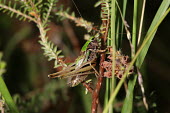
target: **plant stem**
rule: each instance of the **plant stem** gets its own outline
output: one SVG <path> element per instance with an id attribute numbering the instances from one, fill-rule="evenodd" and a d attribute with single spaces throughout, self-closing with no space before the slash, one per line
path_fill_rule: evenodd
<path id="1" fill-rule="evenodd" d="M 111 3 L 111 37 L 112 41 L 111 39 L 111 45 L 113 50 L 111 54 L 112 54 L 112 62 L 113 60 L 112 65 L 112 77 L 110 85 L 110 95 L 114 92 L 115 88 L 115 84 L 114 86 L 115 82 L 115 74 L 114 76 L 115 72 L 114 74 L 115 70 L 115 64 L 114 60 L 115 62 L 116 47 L 116 42 L 118 42 L 118 38 L 117 37 L 117 41 L 115 37 L 116 37 L 115 32 L 116 34 L 116 28 L 115 30 L 116 26 L 116 22 L 115 24 L 116 18 L 116 0 L 112 0 Z M 109 107 L 109 112 L 112 113 L 113 113 L 113 106 L 112 108 L 113 104 L 113 102 Z"/>
<path id="2" fill-rule="evenodd" d="M 92 106 L 91 113 L 97 113 L 97 109 L 99 101 L 99 94 L 102 84 L 104 72 L 104 67 L 103 69 L 101 64 L 105 61 L 105 53 L 101 53 L 100 58 L 100 62 L 99 73 L 100 75 L 98 77 L 96 87 L 93 93 L 92 98 L 93 99 L 92 102 Z M 106 3 L 102 3 L 101 6 L 101 17 L 103 17 L 102 20 L 102 26 L 101 33 L 103 33 L 101 37 L 100 36 L 101 40 L 101 50 L 105 50 L 106 46 L 106 44 L 108 32 L 109 27 L 110 15 L 107 16 L 109 17 L 106 16 L 104 12 L 105 12 L 104 9 L 105 5 L 107 5 L 107 3 L 105 4 Z M 109 12 L 109 8 L 107 11 Z"/>
<path id="3" fill-rule="evenodd" d="M 103 77 L 98 77 L 98 78 L 95 90 L 94 91 L 92 97 L 93 101 L 92 99 L 92 104 L 91 113 L 97 113 L 97 109 L 99 101 L 99 94 L 101 87 L 103 79 Z M 104 71 L 103 70 L 103 72 L 104 72 Z"/>
<path id="4" fill-rule="evenodd" d="M 98 76 L 96 87 L 93 93 L 92 98 L 93 99 L 92 102 L 92 106 L 91 113 L 97 113 L 97 109 L 99 101 L 99 94 L 101 87 L 103 79 L 104 72 L 104 68 L 102 68 L 101 63 L 103 63 L 105 59 L 105 53 L 101 53 L 100 58 L 100 65 L 99 72 L 100 76 Z M 104 51 L 106 41 L 104 37 L 104 34 L 102 38 L 101 36 L 101 49 L 103 49 Z"/>

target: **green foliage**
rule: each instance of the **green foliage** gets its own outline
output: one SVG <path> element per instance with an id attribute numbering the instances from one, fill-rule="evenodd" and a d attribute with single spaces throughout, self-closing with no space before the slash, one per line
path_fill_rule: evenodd
<path id="1" fill-rule="evenodd" d="M 112 74 L 113 77 L 111 81 L 107 79 L 105 97 L 105 104 L 104 113 L 106 113 L 110 108 L 110 113 L 113 111 L 112 107 L 117 95 L 119 91 L 126 79 L 128 73 L 132 66 L 135 64 L 137 68 L 140 68 L 142 64 L 150 46 L 155 34 L 158 27 L 167 14 L 169 13 L 170 9 L 168 9 L 170 3 L 169 0 L 164 0 L 157 13 L 147 33 L 143 42 L 140 41 L 140 35 L 138 38 L 140 45 L 138 47 L 136 32 L 138 32 L 139 26 L 138 28 L 139 21 L 138 23 L 137 12 L 138 12 L 137 1 L 134 2 L 134 10 L 133 25 L 132 32 L 133 30 L 132 39 L 132 45 L 131 42 L 131 37 L 124 19 L 126 11 L 126 7 L 127 1 L 124 2 L 123 9 L 123 14 L 120 9 L 119 4 L 116 0 L 101 0 L 96 3 L 95 7 L 101 5 L 101 19 L 103 23 L 107 22 L 110 24 L 102 24 L 99 31 L 102 34 L 108 35 L 108 46 L 112 46 L 113 50 L 113 62 L 115 61 L 114 57 L 116 50 L 116 48 L 120 48 L 122 39 L 116 36 L 116 33 L 123 32 L 123 28 L 124 26 L 127 34 L 127 37 L 130 43 L 132 55 L 132 60 L 127 70 L 124 74 L 123 77 L 116 86 L 114 75 L 114 71 Z M 40 39 L 39 43 L 41 44 L 44 51 L 44 55 L 48 58 L 49 61 L 54 60 L 54 67 L 56 68 L 62 65 L 60 59 L 64 56 L 61 55 L 62 51 L 50 41 L 49 42 L 47 34 L 48 28 L 48 22 L 50 22 L 51 14 L 52 9 L 58 0 L 45 0 L 47 1 L 39 0 L 16 0 L 12 1 L 0 0 L 0 9 L 2 12 L 7 14 L 11 17 L 15 17 L 20 20 L 24 21 L 26 20 L 34 22 L 37 26 L 40 32 Z M 28 100 L 23 100 L 20 96 L 16 96 L 15 98 L 20 110 L 24 112 L 42 112 L 38 110 L 40 110 L 43 105 L 43 98 L 46 98 L 49 102 L 57 99 L 55 91 L 58 89 L 56 84 L 51 84 L 46 86 L 43 92 L 39 91 L 38 90 L 38 94 L 31 95 L 32 98 Z M 93 23 L 87 21 L 82 18 L 75 17 L 75 13 L 68 14 L 70 11 L 68 7 L 65 11 L 63 6 L 59 6 L 57 14 L 60 18 L 61 16 L 60 20 L 69 19 L 75 22 L 77 26 L 84 27 L 88 32 L 92 33 L 93 27 Z M 137 75 L 134 74 L 132 79 L 128 80 L 128 87 L 125 99 L 122 110 L 122 113 L 129 113 L 133 112 L 133 105 L 134 93 L 133 95 L 135 84 L 136 86 Z M 0 64 L 0 91 L 9 107 L 12 112 L 17 113 L 18 111 L 9 93 L 3 80 L 1 75 L 5 72 L 5 66 L 6 66 L 5 62 L 1 61 Z M 86 51 L 88 45 L 93 37 L 91 37 L 85 44 L 82 49 L 82 52 Z M 114 70 L 115 66 L 114 62 L 113 63 L 112 70 Z M 142 26 L 143 22 L 139 25 Z M 109 34 L 105 33 L 109 31 Z M 138 51 L 135 53 L 136 49 Z M 34 107 L 34 109 L 30 108 Z M 88 106 L 89 104 L 85 105 Z M 1 53 L 0 56 L 1 59 Z"/>
<path id="2" fill-rule="evenodd" d="M 142 61 L 139 66 L 138 62 L 139 63 L 138 61 L 137 64 L 136 64 L 139 69 L 142 64 L 146 54 L 143 54 L 140 53 L 143 51 L 145 51 L 145 53 L 147 52 L 144 50 L 147 49 L 147 51 L 150 45 L 150 43 L 148 42 L 152 41 L 153 37 L 154 36 L 157 29 L 160 24 L 170 11 L 170 8 L 168 8 L 169 6 L 169 2 L 165 1 L 164 1 L 161 3 L 165 5 L 161 5 L 159 11 L 158 9 L 159 14 L 161 12 L 162 17 L 157 18 L 157 22 L 156 23 L 152 28 L 150 32 L 145 36 L 145 40 L 144 40 L 139 48 L 133 58 L 131 62 L 129 67 L 123 76 L 124 77 L 120 80 L 113 93 L 111 94 L 110 99 L 107 106 L 105 107 L 104 112 L 105 113 L 109 110 L 109 107 L 115 99 L 122 85 L 125 80 L 129 70 L 134 64 L 137 58 L 138 59 L 140 54 L 144 58 L 138 60 L 143 60 Z M 134 95 L 133 97 L 134 88 L 137 77 L 134 77 L 133 79 L 129 81 L 128 86 L 129 86 L 128 89 L 128 93 L 125 95 L 127 95 L 125 99 L 124 105 L 122 111 L 123 112 L 128 113 L 126 112 L 131 113 L 133 110 L 133 99 Z M 136 44 L 136 41 L 135 44 L 133 46 L 137 45 Z M 165 10 L 162 10 L 160 9 L 164 9 Z M 137 19 L 137 17 L 134 18 Z M 156 17 L 158 17 L 157 15 Z M 136 27 L 135 29 L 137 29 Z M 151 25 L 152 27 L 152 24 Z M 148 46 L 145 46 L 146 45 Z"/>
<path id="3" fill-rule="evenodd" d="M 29 113 L 27 112 L 34 113 L 39 113 L 43 112 L 43 110 L 44 106 L 48 107 L 48 105 L 56 105 L 57 100 L 59 100 L 59 97 L 60 95 L 56 93 L 56 92 L 65 88 L 65 86 L 60 84 L 60 85 L 54 80 L 53 80 L 47 84 L 42 88 L 44 89 L 38 89 L 31 91 L 33 92 L 26 93 L 28 94 L 24 96 L 26 97 L 23 97 L 18 94 L 14 95 L 14 98 L 13 96 L 15 103 L 16 103 L 18 107 L 19 106 L 18 110 L 23 112 L 21 113 Z M 62 98 L 61 96 L 60 98 Z"/>
<path id="4" fill-rule="evenodd" d="M 44 55 L 47 56 L 49 61 L 54 60 L 55 60 L 55 62 L 54 67 L 56 68 L 61 65 L 58 63 L 58 60 L 63 57 L 63 55 L 59 55 L 62 51 L 61 50 L 57 50 L 57 46 L 56 46 L 50 41 L 49 41 L 45 40 L 47 41 L 42 42 L 44 41 L 39 41 L 42 46 L 42 48 L 44 51 Z"/>
<path id="5" fill-rule="evenodd" d="M 26 21 L 24 20 L 29 19 L 27 20 L 32 21 L 36 22 L 36 20 L 29 15 L 28 14 L 30 10 L 34 10 L 31 8 L 29 8 L 25 6 L 25 4 L 20 7 L 20 8 L 21 9 L 17 8 L 17 3 L 16 2 L 12 3 L 11 1 L 8 2 L 4 0 L 2 0 L 4 1 L 0 0 L 0 10 L 4 11 L 2 12 L 4 13 L 8 13 L 6 14 L 10 15 L 11 18 L 14 17 L 14 14 L 15 14 L 15 17 L 19 19 L 20 20 Z"/>
<path id="6" fill-rule="evenodd" d="M 60 20 L 69 19 L 75 22 L 76 24 L 76 26 L 84 27 L 88 32 L 91 32 L 93 27 L 93 23 L 87 21 L 82 18 L 83 17 L 79 18 L 75 17 L 75 13 L 73 12 L 70 14 L 69 15 L 70 10 L 68 7 L 65 11 L 63 8 L 63 7 L 62 5 L 56 14 L 57 15 L 61 18 L 59 18 Z"/>
<path id="7" fill-rule="evenodd" d="M 142 44 L 140 48 L 139 48 L 137 53 L 135 54 L 140 56 L 137 57 L 137 61 L 136 64 L 139 69 L 140 69 L 145 57 L 146 57 L 146 52 L 149 48 L 152 40 L 153 39 L 157 29 L 160 24 L 166 16 L 170 11 L 170 7 L 168 10 L 169 5 L 167 4 L 170 4 L 170 0 L 169 2 L 167 1 L 163 1 L 161 5 L 158 10 L 156 15 L 152 22 L 148 32 L 148 34 L 146 34 L 145 39 Z M 123 111 L 127 113 L 127 110 L 130 113 L 131 111 L 128 106 L 129 106 L 128 103 L 129 105 L 128 97 L 126 97 L 125 102 L 125 104 L 123 108 L 124 108 Z M 132 95 L 131 100 L 132 102 L 133 100 L 133 95 L 134 85 L 136 84 L 131 83 L 127 84 L 132 86 L 128 88 L 130 89 L 129 90 L 133 89 L 128 96 L 130 95 L 131 97 Z M 162 15 L 162 16 L 158 18 L 157 14 L 158 15 Z M 130 108 L 133 109 L 131 108 L 133 107 L 131 103 L 130 106 L 131 104 Z M 155 25 L 152 24 L 156 23 L 155 24 Z"/>
<path id="8" fill-rule="evenodd" d="M 101 10 L 102 10 L 101 13 L 101 19 L 104 20 L 108 20 L 105 18 L 109 18 L 110 16 L 110 9 L 111 5 L 110 7 L 111 3 L 110 5 L 110 0 L 100 0 L 93 6 L 95 7 L 99 7 L 97 6 L 102 5 Z"/>
<path id="9" fill-rule="evenodd" d="M 43 4 L 45 8 L 42 9 L 44 10 L 42 15 L 43 23 L 44 24 L 45 24 L 50 21 L 49 18 L 50 16 L 51 18 L 50 13 L 52 9 L 54 5 L 55 7 L 55 4 L 59 1 L 57 0 L 46 0 L 49 1 Z"/>
<path id="10" fill-rule="evenodd" d="M 60 58 L 63 56 L 59 55 L 61 53 L 60 49 L 58 52 L 57 48 L 52 42 L 48 41 L 48 39 L 46 35 L 47 30 L 48 32 L 47 26 L 48 26 L 47 22 L 49 22 L 50 13 L 52 9 L 52 8 L 56 2 L 56 0 L 49 0 L 46 2 L 44 4 L 42 0 L 39 0 L 37 3 L 35 0 L 33 1 L 29 0 L 31 1 L 21 0 L 23 1 L 18 0 L 14 1 L 14 3 L 10 1 L 9 2 L 4 0 L 4 1 L 1 0 L 0 3 L 0 7 L 3 12 L 9 14 L 13 18 L 15 13 L 15 17 L 19 19 L 24 21 L 27 19 L 28 21 L 32 21 L 37 24 L 38 27 L 40 31 L 40 37 L 41 39 L 40 44 L 42 44 L 42 49 L 44 49 L 44 54 L 49 57 L 49 60 L 55 60 L 55 67 L 59 66 L 58 63 L 58 58 Z M 18 111 L 10 95 L 2 78 L 1 76 L 0 79 L 0 91 L 4 97 L 6 102 L 7 103 L 9 107 L 11 112 L 16 113 L 18 113 Z M 4 71 L 4 68 L 5 64 L 3 61 L 1 64 L 1 71 L 0 69 L 1 75 Z M 42 10 L 43 8 L 41 7 L 45 7 L 44 10 Z M 20 2 L 20 6 L 16 6 L 19 4 Z M 41 15 L 42 13 L 42 17 Z"/>
<path id="11" fill-rule="evenodd" d="M 12 6 L 10 0 L 7 4 L 6 1 L 0 1 L 0 6 L 4 13 L 7 12 L 13 17 L 14 14 L 16 14 L 16 18 L 18 18 L 20 16 L 19 20 L 24 20 L 28 19 L 28 21 L 32 21 L 36 23 L 38 27 L 39 28 L 41 41 L 39 41 L 42 46 L 43 46 L 42 48 L 44 51 L 45 56 L 49 57 L 48 61 L 49 60 L 55 60 L 54 67 L 57 67 L 61 65 L 58 62 L 59 58 L 63 57 L 62 55 L 58 55 L 62 52 L 60 50 L 58 51 L 56 46 L 50 41 L 48 41 L 48 36 L 47 38 L 46 34 L 49 29 L 47 29 L 48 24 L 50 15 L 50 13 L 53 7 L 57 1 L 55 0 L 48 0 L 48 1 L 44 3 L 43 0 L 40 0 L 36 2 L 35 0 L 33 1 L 28 1 L 24 0 L 20 1 L 21 0 L 17 0 L 14 2 L 18 2 L 21 4 L 20 8 L 16 8 L 16 3 Z"/>
<path id="12" fill-rule="evenodd" d="M 2 77 L 2 75 L 5 71 L 5 68 L 6 64 L 3 60 L 2 62 L 2 54 L 0 51 L 0 95 L 1 93 L 3 97 L 5 101 L 5 102 L 8 106 L 10 110 L 10 112 L 15 113 L 19 113 L 17 108 L 14 102 L 13 101 L 12 97 L 11 96 L 5 83 Z"/>
<path id="13" fill-rule="evenodd" d="M 0 51 L 0 76 L 4 75 L 2 74 L 5 73 L 6 69 L 5 71 L 6 66 L 6 62 L 2 61 L 2 53 Z"/>
<path id="14" fill-rule="evenodd" d="M 0 111 L 3 113 L 5 110 L 5 100 L 1 94 L 0 92 Z"/>
<path id="15" fill-rule="evenodd" d="M 2 53 L 0 52 L 0 76 L 4 75 L 2 74 L 6 72 L 5 71 L 6 63 L 5 62 L 1 60 L 2 58 Z M 0 94 L 0 111 L 3 112 L 5 108 L 4 109 L 5 104 L 5 100 L 1 94 L 1 91 Z"/>
<path id="16" fill-rule="evenodd" d="M 101 20 L 104 21 L 110 20 L 110 14 L 111 14 L 110 10 L 111 6 L 110 7 L 111 3 L 110 5 L 110 0 L 99 0 L 95 5 L 95 7 L 99 7 L 97 6 L 101 5 Z M 100 29 L 106 29 L 107 27 L 108 26 L 104 26 L 102 25 Z"/>
<path id="17" fill-rule="evenodd" d="M 6 2 L 5 0 L 2 1 L 2 0 L 0 2 L 4 4 L 7 4 L 8 7 L 13 8 L 11 9 L 16 9 L 16 3 L 12 5 L 11 1 L 10 1 L 7 3 Z M 12 17 L 13 17 L 14 13 L 15 12 L 11 12 L 7 9 L 0 8 L 0 10 L 3 10 L 3 13 L 6 13 Z"/>

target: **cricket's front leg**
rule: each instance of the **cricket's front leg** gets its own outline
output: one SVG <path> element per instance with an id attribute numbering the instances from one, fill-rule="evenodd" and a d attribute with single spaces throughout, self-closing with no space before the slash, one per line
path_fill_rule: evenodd
<path id="1" fill-rule="evenodd" d="M 99 53 L 103 53 L 107 51 L 111 51 L 112 47 L 113 46 L 106 46 L 108 47 L 103 50 L 98 50 L 95 52 Z"/>
<path id="2" fill-rule="evenodd" d="M 111 51 L 112 47 L 113 46 L 108 46 L 108 47 L 102 50 L 103 49 L 94 49 L 96 50 L 92 49 L 89 49 L 89 51 L 96 53 L 105 53 L 107 51 Z"/>

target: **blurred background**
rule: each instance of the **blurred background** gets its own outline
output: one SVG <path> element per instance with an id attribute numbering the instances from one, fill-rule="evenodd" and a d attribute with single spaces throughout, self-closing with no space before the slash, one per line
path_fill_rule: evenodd
<path id="1" fill-rule="evenodd" d="M 46 76 L 49 74 L 58 71 L 53 68 L 53 62 L 48 62 L 44 56 L 39 43 L 38 44 L 39 36 L 39 32 L 35 24 L 27 22 L 19 21 L 15 18 L 11 18 L 7 15 L 0 12 L 0 49 L 4 54 L 3 58 L 7 63 L 6 73 L 3 76 L 4 79 L 10 92 L 13 96 L 18 105 L 20 110 L 26 113 L 30 112 L 35 113 L 90 113 L 91 103 L 91 95 L 89 94 L 85 95 L 85 88 L 80 85 L 76 87 L 72 88 L 67 86 L 66 80 L 56 79 L 50 79 Z M 153 113 L 170 113 L 170 97 L 169 99 L 170 91 L 170 50 L 169 52 L 170 44 L 170 26 L 170 15 L 168 15 L 160 26 L 157 32 L 149 50 L 147 57 L 144 63 L 142 73 L 144 77 L 144 84 L 146 92 L 146 96 L 149 104 L 153 104 L 153 107 L 149 110 Z M 76 27 L 74 23 L 68 20 L 59 21 L 55 15 L 49 25 L 51 30 L 48 33 L 49 39 L 55 43 L 63 52 L 66 57 L 66 62 L 71 62 L 75 60 L 79 54 L 81 48 L 85 41 L 83 37 L 86 32 L 87 31 L 80 27 Z M 78 0 L 74 0 L 83 18 L 94 23 L 95 26 L 100 26 L 101 21 L 100 18 L 100 7 L 94 9 L 94 5 L 96 2 L 96 0 L 81 0 L 81 2 Z M 160 6 L 161 0 L 148 0 L 146 4 L 145 23 L 145 31 L 147 30 L 159 6 Z M 74 4 L 71 0 L 59 0 L 61 1 L 55 5 L 59 5 L 63 4 L 65 8 L 70 7 L 71 11 L 75 12 L 77 17 L 81 17 L 77 10 Z M 128 3 L 126 20 L 130 26 L 131 31 L 132 22 L 133 2 L 134 1 L 130 0 Z M 128 43 L 126 37 L 125 37 L 123 41 L 125 45 L 124 46 L 123 50 L 126 55 L 126 48 Z M 136 89 L 136 95 L 141 95 L 140 88 L 137 84 Z M 125 94 L 119 94 L 121 99 Z M 137 96 L 134 101 L 138 101 Z M 121 103 L 120 105 L 114 107 L 121 107 Z M 104 94 L 104 86 L 102 92 Z M 145 32 L 141 35 L 147 34 Z"/>

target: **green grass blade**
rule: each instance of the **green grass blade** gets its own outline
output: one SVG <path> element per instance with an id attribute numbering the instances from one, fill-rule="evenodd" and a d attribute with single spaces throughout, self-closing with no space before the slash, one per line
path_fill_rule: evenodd
<path id="1" fill-rule="evenodd" d="M 133 101 L 133 97 L 134 97 L 133 95 L 134 87 L 136 83 L 137 76 L 134 76 L 134 78 L 130 80 L 129 79 L 128 86 L 128 91 L 126 95 L 125 101 L 124 102 L 123 107 L 121 112 L 124 113 L 132 113 Z M 138 18 L 137 16 L 139 12 L 137 9 L 138 9 L 138 1 L 134 0 L 134 5 L 133 20 L 133 26 L 132 37 L 132 41 L 133 49 L 131 55 L 132 57 L 132 59 L 135 53 L 132 53 L 136 51 L 136 43 L 137 37 L 136 35 L 138 27 L 137 28 L 137 23 L 139 22 L 137 18 Z"/>
<path id="2" fill-rule="evenodd" d="M 10 110 L 10 113 L 19 113 L 17 108 L 8 90 L 6 84 L 5 84 L 3 79 L 1 75 L 0 77 L 0 91 L 5 100 L 5 101 L 7 104 Z"/>
<path id="3" fill-rule="evenodd" d="M 106 85 L 104 98 L 104 107 L 107 106 L 108 101 L 109 97 L 109 78 L 106 78 Z"/>
<path id="4" fill-rule="evenodd" d="M 132 54 L 132 56 L 131 54 L 132 58 L 134 53 L 133 52 L 137 51 L 136 50 L 136 33 L 138 28 L 137 27 L 138 19 L 137 21 L 137 17 L 138 9 L 137 11 L 138 5 L 138 1 L 134 0 L 134 6 L 133 19 L 133 23 L 132 36 L 132 43 L 134 51 L 133 49 Z"/>
<path id="5" fill-rule="evenodd" d="M 123 18 L 125 18 L 127 5 L 127 0 L 123 0 L 123 8 L 122 12 Z M 122 44 L 123 35 L 124 29 L 124 25 L 122 21 L 121 28 L 121 34 L 120 38 L 121 36 L 120 41 L 120 45 L 123 45 Z M 120 47 L 121 47 L 122 46 L 120 46 Z"/>
<path id="6" fill-rule="evenodd" d="M 117 95 L 121 87 L 125 80 L 130 69 L 131 69 L 139 55 L 141 51 L 145 46 L 148 41 L 155 32 L 160 24 L 170 11 L 170 7 L 163 15 L 160 19 L 160 21 L 158 21 L 158 22 L 154 27 L 146 38 L 137 52 L 131 62 L 128 68 L 122 78 L 119 82 L 113 93 L 112 92 L 111 97 L 108 103 L 108 106 L 105 107 L 103 113 L 107 113 L 108 111 L 108 109 L 111 104 L 115 99 L 115 98 Z"/>
<path id="7" fill-rule="evenodd" d="M 150 33 L 155 26 L 160 20 L 160 19 L 165 12 L 168 8 L 170 4 L 170 0 L 163 0 L 154 18 L 148 31 L 145 37 L 146 38 Z M 143 62 L 149 48 L 156 32 L 156 30 L 154 34 L 153 32 L 153 34 L 150 39 L 149 39 L 147 43 L 143 49 L 140 53 L 138 58 L 137 59 L 136 65 L 140 68 Z"/>
<path id="8" fill-rule="evenodd" d="M 115 21 L 116 23 L 116 0 L 111 0 L 111 24 L 110 22 L 111 28 L 111 35 L 112 41 L 111 39 L 112 43 L 112 47 L 113 51 L 112 53 L 113 57 L 112 55 L 113 59 L 111 60 L 115 61 L 115 55 L 116 49 L 115 45 L 116 41 L 115 37 L 116 35 L 115 36 L 116 31 L 115 27 L 116 29 Z M 109 91 L 110 95 L 109 93 L 110 96 L 113 91 L 114 93 L 114 81 L 115 83 L 114 75 L 114 71 L 112 71 L 112 76 L 113 74 L 110 84 L 110 93 Z M 112 110 L 113 103 L 112 103 L 109 105 L 110 109 L 109 113 L 113 113 L 113 108 Z M 112 70 L 115 70 L 115 62 L 113 62 L 112 65 Z"/>
<path id="9" fill-rule="evenodd" d="M 132 82 L 131 79 L 128 84 L 128 91 L 129 91 L 127 95 L 126 96 L 123 107 L 122 112 L 123 113 L 130 113 L 132 112 L 133 102 L 133 93 L 136 79 L 137 79 L 136 75 Z M 164 0 L 166 1 L 163 1 L 156 15 L 155 14 L 155 18 L 154 18 L 152 23 L 148 31 L 149 34 L 150 32 L 160 20 L 160 19 L 165 12 L 169 5 L 168 6 L 168 1 Z M 140 67 L 142 64 L 148 50 L 156 32 L 156 30 L 151 37 L 145 45 L 140 54 L 139 55 L 137 62 L 137 66 Z"/>
<path id="10" fill-rule="evenodd" d="M 2 77 L 2 75 L 4 71 L 5 66 L 5 62 L 1 61 L 2 55 L 2 53 L 0 53 L 0 92 L 5 100 L 5 102 L 8 106 L 10 110 L 10 113 L 19 113 L 17 108 L 11 96 L 5 83 Z"/>
<path id="11" fill-rule="evenodd" d="M 132 113 L 133 101 L 133 95 L 134 87 L 136 83 L 137 77 L 137 75 L 135 75 L 132 81 L 131 79 L 128 83 L 128 92 L 127 92 L 125 100 L 123 106 L 121 113 Z"/>

